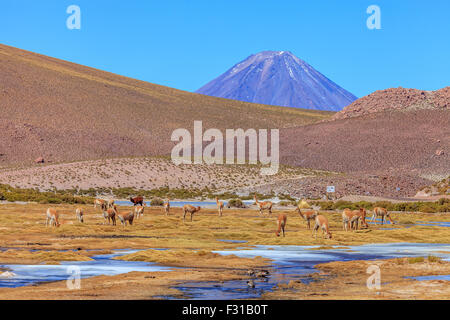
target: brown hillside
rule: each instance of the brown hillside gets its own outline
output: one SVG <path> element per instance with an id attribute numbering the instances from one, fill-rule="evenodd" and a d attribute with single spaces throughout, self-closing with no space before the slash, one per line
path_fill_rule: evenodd
<path id="1" fill-rule="evenodd" d="M 450 86 L 436 91 L 426 91 L 414 89 L 400 88 L 392 88 L 384 90 L 379 90 L 357 100 L 343 109 L 343 110 L 335 114 L 331 119 L 344 119 L 383 111 L 421 109 L 446 110 L 450 109 Z"/>
<path id="2" fill-rule="evenodd" d="M 182 91 L 136 80 L 2 45 L 0 45 L 0 128 L 2 135 L 0 142 L 0 165 L 28 164 L 40 157 L 54 162 L 130 156 L 148 156 L 169 154 L 172 146 L 170 135 L 175 128 L 187 128 L 192 131 L 194 120 L 202 120 L 205 128 L 271 128 L 290 127 L 319 121 L 329 117 L 334 113 L 262 105 L 211 97 Z"/>
<path id="3" fill-rule="evenodd" d="M 297 165 L 319 169 L 348 172 L 387 172 L 391 175 L 405 175 L 447 176 L 450 172 L 450 109 L 426 109 L 412 110 L 405 112 L 380 112 L 357 117 L 319 123 L 296 128 L 285 129 L 280 132 L 280 149 L 283 150 L 282 157 L 282 162 L 286 164 Z"/>

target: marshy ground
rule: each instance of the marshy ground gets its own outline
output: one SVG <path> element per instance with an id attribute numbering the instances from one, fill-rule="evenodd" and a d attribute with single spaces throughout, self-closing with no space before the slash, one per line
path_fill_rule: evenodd
<path id="1" fill-rule="evenodd" d="M 305 223 L 292 208 L 275 210 L 272 216 L 260 216 L 256 208 L 244 209 L 225 209 L 223 217 L 218 217 L 217 210 L 207 208 L 194 215 L 194 222 L 183 222 L 180 208 L 172 208 L 169 216 L 164 216 L 163 208 L 146 208 L 144 216 L 131 226 L 105 225 L 100 210 L 87 205 L 81 206 L 85 213 L 85 224 L 76 221 L 74 205 L 54 205 L 60 214 L 61 227 L 57 228 L 45 227 L 44 222 L 47 205 L 33 204 L 2 204 L 0 208 L 0 264 L 58 264 L 62 261 L 88 261 L 95 255 L 109 253 L 116 249 L 142 249 L 115 259 L 154 262 L 162 265 L 176 267 L 171 272 L 134 272 L 110 276 L 99 276 L 83 279 L 81 290 L 68 290 L 65 281 L 15 288 L 0 288 L 0 297 L 8 299 L 148 299 L 169 296 L 183 298 L 183 293 L 173 287 L 187 281 L 224 281 L 248 278 L 247 269 L 270 268 L 271 261 L 260 257 L 251 259 L 234 256 L 224 256 L 211 252 L 217 250 L 230 250 L 258 245 L 315 245 L 323 247 L 360 245 L 371 243 L 397 243 L 402 242 L 425 243 L 450 243 L 450 228 L 436 225 L 426 225 L 417 223 L 440 221 L 450 222 L 450 214 L 393 213 L 392 217 L 397 224 L 385 226 L 371 224 L 370 228 L 351 232 L 342 231 L 341 213 L 331 211 L 322 212 L 329 220 L 333 239 L 323 239 L 320 232 L 316 241 L 312 236 Z M 319 265 L 316 269 L 325 270 L 334 276 L 310 284 L 290 283 L 262 296 L 269 299 L 327 298 L 403 298 L 415 295 L 417 289 L 417 298 L 428 298 L 420 292 L 426 292 L 416 280 L 403 278 L 407 276 L 429 275 L 431 269 L 433 274 L 449 274 L 448 262 L 423 262 L 427 267 L 417 268 L 420 263 L 414 265 L 384 262 L 383 273 L 391 286 L 408 286 L 408 295 L 375 294 L 366 290 L 365 260 L 330 264 L 324 269 Z M 286 237 L 275 237 L 276 215 L 282 212 L 288 215 Z M 360 290 L 346 292 L 343 288 L 353 288 L 338 279 L 345 276 L 350 264 L 357 272 L 357 276 L 348 281 L 356 283 Z M 221 240 L 246 240 L 244 243 L 225 242 Z M 119 211 L 131 210 L 131 207 L 119 207 Z M 449 293 L 443 289 L 442 294 L 449 299 Z M 154 250 L 150 248 L 165 248 L 170 250 Z M 448 281 L 441 285 L 448 288 Z"/>

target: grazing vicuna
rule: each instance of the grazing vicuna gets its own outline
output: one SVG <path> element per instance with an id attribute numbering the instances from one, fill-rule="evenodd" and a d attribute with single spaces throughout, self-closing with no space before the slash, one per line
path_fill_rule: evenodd
<path id="1" fill-rule="evenodd" d="M 329 230 L 329 225 L 328 220 L 325 216 L 321 215 L 319 215 L 315 218 L 314 235 L 316 240 L 317 238 L 317 231 L 319 228 L 322 229 L 323 237 L 325 238 L 331 239 L 332 237 L 332 235 L 330 231 Z"/>
<path id="2" fill-rule="evenodd" d="M 353 211 L 348 208 L 345 208 L 342 214 L 343 230 L 348 231 L 349 228 L 352 229 L 355 223 L 358 224 L 358 221 L 360 217 L 357 213 L 360 211 Z"/>
<path id="3" fill-rule="evenodd" d="M 393 225 L 394 224 L 396 223 L 391 219 L 389 212 L 388 213 L 387 209 L 380 207 L 375 207 L 373 210 L 373 215 L 371 221 L 372 223 L 375 218 L 376 217 L 381 216 L 381 224 L 383 224 L 386 220 L 387 217 Z"/>
<path id="4" fill-rule="evenodd" d="M 118 213 L 117 208 L 115 208 L 117 217 L 118 217 L 121 222 L 123 226 L 126 226 L 126 222 L 128 221 L 129 225 L 132 225 L 134 220 L 135 212 L 133 211 L 123 212 L 119 212 Z"/>
<path id="5" fill-rule="evenodd" d="M 97 206 L 98 204 L 101 208 L 102 207 L 106 204 L 106 201 L 102 199 L 95 199 L 94 202 L 94 208 L 98 207 Z"/>
<path id="6" fill-rule="evenodd" d="M 187 204 L 183 206 L 183 221 L 185 221 L 186 213 L 189 212 L 190 214 L 191 222 L 193 219 L 193 217 L 194 213 L 200 211 L 201 207 L 195 207 L 191 205 Z"/>
<path id="7" fill-rule="evenodd" d="M 144 198 L 142 196 L 138 196 L 136 197 L 130 197 L 130 201 L 132 202 L 134 206 L 138 205 L 143 206 Z"/>
<path id="8" fill-rule="evenodd" d="M 358 209 L 360 210 L 353 210 L 353 213 L 357 215 L 360 218 L 355 221 L 355 226 L 354 226 L 356 230 L 358 230 L 358 226 L 359 220 L 361 221 L 361 225 L 367 228 L 369 227 L 365 219 L 366 217 L 366 210 L 363 208 Z M 352 227 L 353 229 L 353 226 Z"/>
<path id="9" fill-rule="evenodd" d="M 272 214 L 272 209 L 273 203 L 269 201 L 259 202 L 257 199 L 256 195 L 254 195 L 254 199 L 256 204 L 259 208 L 261 216 L 263 214 L 263 210 L 268 210 L 269 214 Z"/>
<path id="10" fill-rule="evenodd" d="M 317 211 L 311 211 L 301 212 L 301 210 L 298 206 L 296 209 L 296 210 L 299 214 L 307 223 L 307 228 L 309 231 L 310 227 L 310 222 L 315 220 L 316 216 L 318 215 Z"/>
<path id="11" fill-rule="evenodd" d="M 170 198 L 168 198 L 167 202 L 163 204 L 164 210 L 166 217 L 169 213 L 170 209 Z"/>
<path id="12" fill-rule="evenodd" d="M 59 215 L 56 210 L 52 208 L 48 208 L 46 214 L 46 221 L 45 225 L 48 226 L 50 225 L 51 226 L 59 227 L 60 225 L 58 218 L 59 220 Z"/>
<path id="13" fill-rule="evenodd" d="M 283 238 L 285 235 L 285 229 L 287 218 L 286 214 L 279 214 L 278 216 L 277 223 L 278 227 L 276 233 L 277 236 L 281 236 L 280 235 L 281 230 L 283 234 Z"/>
<path id="14" fill-rule="evenodd" d="M 144 215 L 144 211 L 145 205 L 143 206 L 136 206 L 134 209 L 134 211 L 136 219 L 138 219 L 142 214 L 142 216 Z"/>
<path id="15" fill-rule="evenodd" d="M 115 205 L 114 206 L 113 208 L 106 208 L 106 204 L 102 209 L 103 209 L 103 216 L 105 220 L 104 224 L 106 224 L 106 221 L 108 221 L 108 226 L 111 222 L 112 220 L 113 225 L 116 225 L 116 217 L 117 209 Z"/>
<path id="16" fill-rule="evenodd" d="M 218 197 L 214 198 L 216 199 L 216 202 L 218 210 L 219 216 L 222 216 L 223 212 L 224 204 L 223 202 L 218 200 Z"/>
<path id="17" fill-rule="evenodd" d="M 79 222 L 82 223 L 84 222 L 83 216 L 84 214 L 82 209 L 81 208 L 77 208 L 76 211 L 76 216 Z"/>

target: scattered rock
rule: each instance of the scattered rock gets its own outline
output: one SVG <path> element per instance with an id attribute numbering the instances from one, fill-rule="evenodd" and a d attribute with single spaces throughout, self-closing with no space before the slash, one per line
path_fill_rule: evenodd
<path id="1" fill-rule="evenodd" d="M 43 157 L 38 157 L 34 162 L 38 164 L 44 163 L 45 161 Z"/>

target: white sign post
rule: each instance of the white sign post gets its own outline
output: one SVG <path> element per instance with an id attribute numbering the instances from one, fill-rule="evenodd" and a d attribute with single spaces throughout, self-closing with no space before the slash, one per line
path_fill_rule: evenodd
<path id="1" fill-rule="evenodd" d="M 327 199 L 331 198 L 329 196 L 331 195 L 329 195 L 330 193 L 334 194 L 335 192 L 335 186 L 327 186 L 326 190 L 327 194 Z M 333 197 L 334 199 L 334 196 Z"/>

